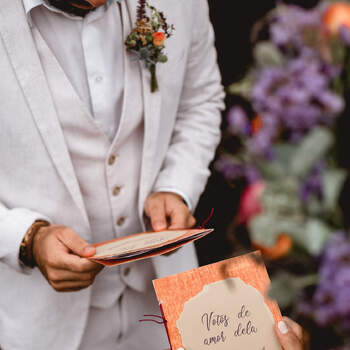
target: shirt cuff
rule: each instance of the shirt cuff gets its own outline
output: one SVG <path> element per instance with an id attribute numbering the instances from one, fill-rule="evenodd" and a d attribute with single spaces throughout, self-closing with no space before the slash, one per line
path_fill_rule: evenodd
<path id="1" fill-rule="evenodd" d="M 35 221 L 40 220 L 44 220 L 50 222 L 50 220 L 46 217 L 37 213 L 24 209 L 19 209 L 16 216 L 16 220 L 13 220 L 6 225 L 7 229 L 6 239 L 3 247 L 4 251 L 2 253 L 0 248 L 0 254 L 3 255 L 3 261 L 8 265 L 18 271 L 24 273 L 29 273 L 32 269 L 25 267 L 23 263 L 19 260 L 19 254 L 20 246 L 25 235 L 27 231 Z"/>

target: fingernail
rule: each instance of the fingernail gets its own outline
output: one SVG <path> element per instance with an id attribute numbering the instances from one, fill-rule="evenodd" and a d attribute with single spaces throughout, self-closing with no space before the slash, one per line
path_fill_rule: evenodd
<path id="1" fill-rule="evenodd" d="M 184 350 L 184 348 L 180 347 L 182 348 L 178 348 L 177 350 Z"/>
<path id="2" fill-rule="evenodd" d="M 283 334 L 287 334 L 288 332 L 288 328 L 285 322 L 284 321 L 280 321 L 278 324 L 278 328 L 281 333 Z"/>
<path id="3" fill-rule="evenodd" d="M 96 248 L 92 246 L 87 246 L 89 247 L 85 247 L 83 252 L 84 256 L 85 256 L 89 257 L 94 255 L 96 252 Z"/>
<path id="4" fill-rule="evenodd" d="M 154 225 L 154 229 L 157 230 L 161 230 L 166 228 L 165 224 L 162 222 L 155 222 Z"/>

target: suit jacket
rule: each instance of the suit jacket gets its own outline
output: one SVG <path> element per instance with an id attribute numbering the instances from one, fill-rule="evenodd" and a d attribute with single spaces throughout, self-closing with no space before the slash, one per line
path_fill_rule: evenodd
<path id="1" fill-rule="evenodd" d="M 25 232 L 35 220 L 42 218 L 71 227 L 87 241 L 91 240 L 91 231 L 82 196 L 65 140 L 25 14 L 21 0 L 2 0 L 0 10 L 0 246 L 0 346 L 6 349 L 31 349 L 35 338 L 35 349 L 77 349 L 83 333 L 90 301 L 90 288 L 76 293 L 61 294 L 54 291 L 46 282 L 38 269 L 30 270 L 23 267 L 18 260 L 18 249 Z M 169 62 L 158 66 L 159 92 L 150 93 L 149 83 L 150 77 L 148 70 L 144 68 L 142 73 L 145 126 L 138 208 L 134 209 L 142 220 L 145 198 L 158 188 L 178 188 L 186 197 L 194 209 L 209 175 L 208 167 L 220 138 L 219 128 L 223 94 L 217 66 L 213 32 L 209 20 L 206 0 L 153 0 L 152 4 L 164 11 L 170 23 L 175 23 L 176 33 L 167 43 Z M 189 246 L 168 257 L 153 257 L 154 268 L 158 277 L 174 273 L 195 267 L 196 261 L 193 246 Z M 126 0 L 135 23 L 137 0 Z"/>

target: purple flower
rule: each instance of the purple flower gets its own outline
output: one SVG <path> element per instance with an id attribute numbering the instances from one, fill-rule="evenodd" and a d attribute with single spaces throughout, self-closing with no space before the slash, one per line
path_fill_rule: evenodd
<path id="1" fill-rule="evenodd" d="M 312 10 L 306 10 L 294 5 L 290 5 L 288 6 L 280 7 L 280 11 L 278 12 L 274 22 L 270 28 L 270 35 L 273 42 L 280 47 L 286 47 L 292 45 L 298 48 L 304 46 L 308 38 L 308 32 L 313 31 L 320 32 L 321 24 L 321 18 L 322 12 L 320 8 L 316 8 Z"/>
<path id="2" fill-rule="evenodd" d="M 316 126 L 321 125 L 330 126 L 334 120 L 334 117 L 338 115 L 344 107 L 344 101 L 340 96 L 332 92 L 329 87 L 335 71 L 331 69 L 315 55 L 312 50 L 306 49 L 301 52 L 300 57 L 290 60 L 285 67 L 270 67 L 263 70 L 257 80 L 252 91 L 252 101 L 255 111 L 262 117 L 263 125 L 266 123 L 265 116 L 268 116 L 270 125 L 274 124 L 274 128 L 287 132 L 291 140 L 298 140 L 310 130 Z M 264 140 L 258 140 L 259 145 L 268 138 L 266 135 Z"/>
<path id="3" fill-rule="evenodd" d="M 239 178 L 245 178 L 248 183 L 254 183 L 258 180 L 261 179 L 261 175 L 259 171 L 253 164 L 249 164 L 239 163 L 231 159 L 227 155 L 223 154 L 225 155 L 220 156 L 218 160 L 215 162 L 215 166 L 216 170 L 222 173 L 225 178 L 229 181 L 235 180 Z"/>
<path id="4" fill-rule="evenodd" d="M 332 325 L 336 325 L 344 331 L 350 331 L 350 242 L 345 233 L 341 232 L 334 235 L 326 247 L 323 257 L 319 273 L 319 284 L 308 307 L 304 307 L 303 312 L 312 313 L 316 322 L 322 327 L 326 327 Z"/>
<path id="5" fill-rule="evenodd" d="M 229 159 L 230 158 L 224 155 L 223 155 L 219 157 L 219 158 L 215 163 L 215 167 L 217 171 L 221 172 L 225 178 L 229 181 L 231 181 L 244 176 L 244 164 L 234 163 Z"/>
<path id="6" fill-rule="evenodd" d="M 262 177 L 260 172 L 259 171 L 255 166 L 251 165 L 246 165 L 244 173 L 245 173 L 245 177 L 247 180 L 249 184 L 251 184 L 255 183 L 260 180 L 261 180 Z"/>
<path id="7" fill-rule="evenodd" d="M 322 199 L 323 194 L 322 185 L 322 174 L 325 168 L 325 162 L 322 160 L 317 163 L 307 178 L 301 185 L 300 192 L 300 196 L 303 203 L 306 203 L 309 199 L 311 197 L 315 197 L 319 199 Z"/>
<path id="8" fill-rule="evenodd" d="M 227 115 L 228 128 L 231 133 L 235 135 L 249 135 L 250 131 L 250 126 L 249 121 L 245 112 L 242 108 L 238 106 L 233 106 L 229 111 Z"/>
<path id="9" fill-rule="evenodd" d="M 268 154 L 271 148 L 273 140 L 272 136 L 273 135 L 265 130 L 261 129 L 250 141 L 249 145 L 248 146 L 250 153 L 257 155 L 259 155 L 264 156 Z"/>

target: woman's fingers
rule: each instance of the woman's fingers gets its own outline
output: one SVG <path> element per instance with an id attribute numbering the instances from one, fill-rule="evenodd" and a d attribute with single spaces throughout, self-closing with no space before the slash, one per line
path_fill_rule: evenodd
<path id="1" fill-rule="evenodd" d="M 284 349 L 285 350 L 303 350 L 303 347 L 302 340 L 298 338 L 298 337 L 294 332 L 294 331 L 285 320 L 278 322 L 277 329 L 277 335 L 280 342 L 280 343 Z"/>
<path id="2" fill-rule="evenodd" d="M 303 341 L 303 329 L 300 325 L 289 318 L 287 317 L 283 317 L 283 320 L 292 331 L 298 338 L 301 341 Z"/>

